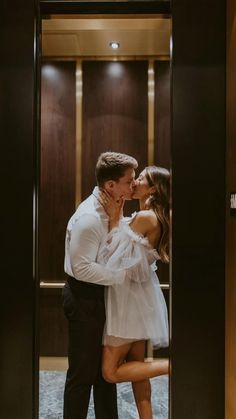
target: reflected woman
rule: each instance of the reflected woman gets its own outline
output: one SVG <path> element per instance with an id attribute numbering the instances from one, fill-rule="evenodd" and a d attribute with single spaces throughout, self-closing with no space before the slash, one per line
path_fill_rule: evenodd
<path id="1" fill-rule="evenodd" d="M 129 219 L 122 218 L 123 200 L 117 202 L 105 191 L 100 195 L 101 203 L 109 216 L 110 224 L 110 231 L 99 257 L 101 263 L 114 272 L 125 269 L 126 273 L 124 282 L 107 287 L 106 306 L 106 322 L 103 340 L 104 347 L 103 352 L 102 372 L 106 381 L 115 383 L 131 381 L 135 399 L 140 419 L 152 419 L 150 378 L 168 373 L 169 364 L 167 359 L 144 362 L 146 341 L 151 340 L 155 348 L 168 346 L 169 340 L 167 307 L 155 271 L 157 258 L 168 264 L 169 258 L 169 194 L 170 176 L 169 171 L 161 167 L 149 166 L 143 170 L 136 181 L 133 199 L 139 199 L 140 211 L 136 213 Z"/>

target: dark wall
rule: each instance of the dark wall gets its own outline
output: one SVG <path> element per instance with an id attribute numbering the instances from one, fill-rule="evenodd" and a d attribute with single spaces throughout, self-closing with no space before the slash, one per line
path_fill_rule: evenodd
<path id="1" fill-rule="evenodd" d="M 64 249 L 66 225 L 75 208 L 76 146 L 76 136 L 75 127 L 76 123 L 75 100 L 75 73 L 76 67 L 73 61 L 47 61 L 42 63 L 41 92 L 41 139 L 40 148 L 41 152 L 40 165 L 41 170 L 40 189 L 39 234 L 39 271 L 40 281 L 48 282 L 59 282 L 67 279 L 64 270 Z M 67 352 L 67 326 L 62 307 L 61 294 L 61 289 L 40 288 L 40 319 L 39 324 L 40 338 L 39 342 L 40 356 L 65 356 Z"/>
<path id="2" fill-rule="evenodd" d="M 1 319 L 0 336 L 0 369 L 1 373 L 0 388 L 0 418 L 5 419 L 31 419 L 34 403 L 34 373 L 37 377 L 37 369 L 34 370 L 35 348 L 35 332 L 34 328 L 35 304 L 34 247 L 33 226 L 35 221 L 34 204 L 35 162 L 34 147 L 35 131 L 34 85 L 35 81 L 34 64 L 34 2 L 27 0 L 20 2 L 14 0 L 1 2 L 0 25 L 1 29 L 0 46 L 1 53 L 0 82 L 1 99 L 0 104 L 1 160 L 1 239 L 2 243 L 1 258 L 1 292 L 0 315 Z"/>
<path id="3" fill-rule="evenodd" d="M 42 68 L 41 91 L 41 164 L 40 201 L 39 226 L 40 238 L 39 246 L 40 276 L 40 281 L 59 281 L 65 279 L 64 268 L 64 248 L 66 225 L 75 208 L 76 147 L 76 137 L 75 127 L 76 123 L 75 114 L 75 62 L 70 61 L 48 62 L 43 63 Z"/>
<path id="4" fill-rule="evenodd" d="M 83 61 L 82 65 L 83 77 L 83 101 L 82 108 L 83 112 L 82 123 L 82 198 L 87 197 L 91 192 L 95 183 L 94 169 L 96 164 L 97 159 L 101 152 L 108 151 L 114 151 L 126 153 L 135 157 L 138 160 L 141 171 L 147 164 L 147 108 L 148 102 L 147 91 L 148 61 Z M 136 203 L 126 203 L 125 210 L 130 214 L 131 209 L 135 209 Z"/>
<path id="5" fill-rule="evenodd" d="M 172 4 L 173 20 L 173 44 L 172 149 L 172 199 L 173 203 L 172 248 L 172 342 L 171 419 L 224 419 L 224 264 L 225 196 L 225 2 L 221 0 L 213 1 L 207 0 L 195 2 L 173 0 Z"/>
<path id="6" fill-rule="evenodd" d="M 41 95 L 41 174 L 40 197 L 40 221 L 39 225 L 40 237 L 39 249 L 40 261 L 40 280 L 46 282 L 66 280 L 63 267 L 65 231 L 67 222 L 74 210 L 75 204 L 75 180 L 76 172 L 75 157 L 76 153 L 75 134 L 75 66 L 73 62 L 53 61 L 45 61 L 42 66 Z M 83 61 L 82 152 L 82 199 L 87 198 L 96 183 L 94 174 L 96 161 L 101 152 L 111 150 L 127 153 L 136 157 L 141 171 L 147 164 L 147 120 L 148 104 L 147 95 L 148 61 Z M 60 289 L 42 288 L 40 292 L 40 356 L 67 356 L 67 338 L 66 321 L 63 315 Z M 155 144 L 158 149 L 158 164 L 170 161 L 170 90 L 170 79 L 169 62 L 164 67 L 161 62 L 157 67 L 158 76 L 157 101 L 158 110 L 155 115 L 155 124 L 158 134 L 155 138 Z M 168 265 L 159 262 L 158 276 L 161 282 L 169 282 L 169 272 Z M 139 207 L 136 200 L 131 203 L 126 203 L 126 211 L 128 215 Z M 163 71 L 166 76 L 163 81 Z"/>
<path id="7" fill-rule="evenodd" d="M 233 216 L 229 208 L 230 204 L 230 192 L 236 193 L 236 100 L 236 24 L 236 2 L 233 0 L 228 1 L 227 20 L 227 150 L 226 154 L 227 174 L 226 227 L 226 410 L 225 414 L 227 419 L 234 419 L 236 416 L 236 401 L 235 397 L 236 389 L 236 311 L 235 309 L 236 305 L 236 248 L 236 209 Z"/>
<path id="8" fill-rule="evenodd" d="M 67 356 L 68 350 L 68 325 L 64 313 L 62 306 L 62 288 L 40 288 L 40 322 L 39 326 L 40 330 L 40 356 L 55 356 L 53 357 Z"/>
<path id="9" fill-rule="evenodd" d="M 160 60 L 154 62 L 155 91 L 154 102 L 154 165 L 161 166 L 170 169 L 171 161 L 171 65 L 170 61 L 158 61 Z M 170 283 L 170 264 L 165 264 L 160 261 L 158 263 L 158 276 L 162 283 Z"/>
<path id="10" fill-rule="evenodd" d="M 119 14 L 126 13 L 130 14 L 135 13 L 142 13 L 146 14 L 149 13 L 170 14 L 170 0 L 112 0 L 114 1 L 106 0 L 101 1 L 95 0 L 77 0 L 79 1 L 69 0 L 62 1 L 54 0 L 40 0 L 42 13 L 47 14 L 55 13 L 64 14 L 75 14 L 79 13 L 86 14 L 91 13 L 91 7 L 94 14 L 101 13 Z"/>
<path id="11" fill-rule="evenodd" d="M 64 242 L 66 225 L 75 208 L 76 149 L 75 128 L 76 123 L 75 100 L 75 61 L 53 61 L 43 60 L 41 74 L 41 96 L 40 191 L 39 234 L 39 265 L 41 281 L 65 281 L 65 276 L 63 267 L 64 253 Z M 138 173 L 147 165 L 148 140 L 147 135 L 147 115 L 148 111 L 147 84 L 148 61 L 83 61 L 82 151 L 82 199 L 86 198 L 91 192 L 96 183 L 95 176 L 95 164 L 100 153 L 109 150 L 124 152 L 136 157 L 139 163 Z M 155 95 L 154 118 L 155 125 L 154 146 L 154 163 L 169 168 L 170 161 L 170 61 L 155 61 Z M 169 282 L 168 267 L 160 263 L 159 274 L 161 281 Z M 133 202 L 128 209 L 126 204 L 126 210 L 127 214 L 136 209 L 138 202 Z"/>
<path id="12" fill-rule="evenodd" d="M 154 147 L 155 165 L 162 166 L 168 169 L 170 168 L 171 154 L 170 146 L 171 146 L 171 137 L 170 133 L 171 123 L 171 65 L 170 61 L 154 61 L 155 86 L 155 90 L 154 123 Z"/>

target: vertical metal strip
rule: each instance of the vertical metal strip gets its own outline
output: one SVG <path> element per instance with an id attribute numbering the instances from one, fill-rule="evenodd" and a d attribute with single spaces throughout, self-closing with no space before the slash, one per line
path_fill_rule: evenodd
<path id="1" fill-rule="evenodd" d="M 154 86 L 154 61 L 149 59 L 148 64 L 148 148 L 148 165 L 153 165 L 154 163 L 154 91 L 155 93 Z M 147 346 L 147 357 L 150 361 L 151 360 L 153 359 L 153 347 L 151 341 L 148 341 Z"/>
<path id="2" fill-rule="evenodd" d="M 154 163 L 154 91 L 155 93 L 154 85 L 155 81 L 154 76 L 154 62 L 153 60 L 149 60 L 148 65 L 148 165 L 153 165 Z"/>
<path id="3" fill-rule="evenodd" d="M 81 168 L 82 154 L 82 65 L 81 60 L 76 59 L 76 64 L 76 157 L 75 155 L 76 161 L 76 172 L 75 176 L 76 180 L 75 201 L 77 207 L 81 201 L 81 184 L 82 186 L 81 178 L 82 166 Z"/>

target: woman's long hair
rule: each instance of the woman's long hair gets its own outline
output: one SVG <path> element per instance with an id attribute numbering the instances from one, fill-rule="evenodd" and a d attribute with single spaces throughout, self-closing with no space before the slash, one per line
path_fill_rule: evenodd
<path id="1" fill-rule="evenodd" d="M 169 261 L 169 237 L 170 223 L 169 219 L 170 201 L 170 174 L 168 170 L 164 168 L 160 167 L 152 166 L 148 166 L 145 170 L 145 174 L 148 182 L 150 186 L 155 186 L 155 191 L 147 200 L 145 204 L 147 209 L 152 209 L 155 213 L 158 219 L 161 224 L 161 236 L 157 248 L 160 257 L 163 262 L 168 263 Z"/>

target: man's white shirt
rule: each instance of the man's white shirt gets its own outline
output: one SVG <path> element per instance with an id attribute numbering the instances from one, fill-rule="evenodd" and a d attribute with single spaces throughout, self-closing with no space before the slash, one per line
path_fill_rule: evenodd
<path id="1" fill-rule="evenodd" d="M 121 271 L 117 272 L 111 271 L 97 262 L 100 247 L 104 242 L 108 233 L 108 226 L 109 220 L 107 215 L 98 200 L 99 188 L 95 187 L 92 194 L 84 201 L 80 205 L 70 219 L 67 226 L 65 244 L 65 254 L 64 269 L 67 274 L 81 281 L 103 285 L 110 285 L 122 282 L 125 276 L 125 271 Z"/>

